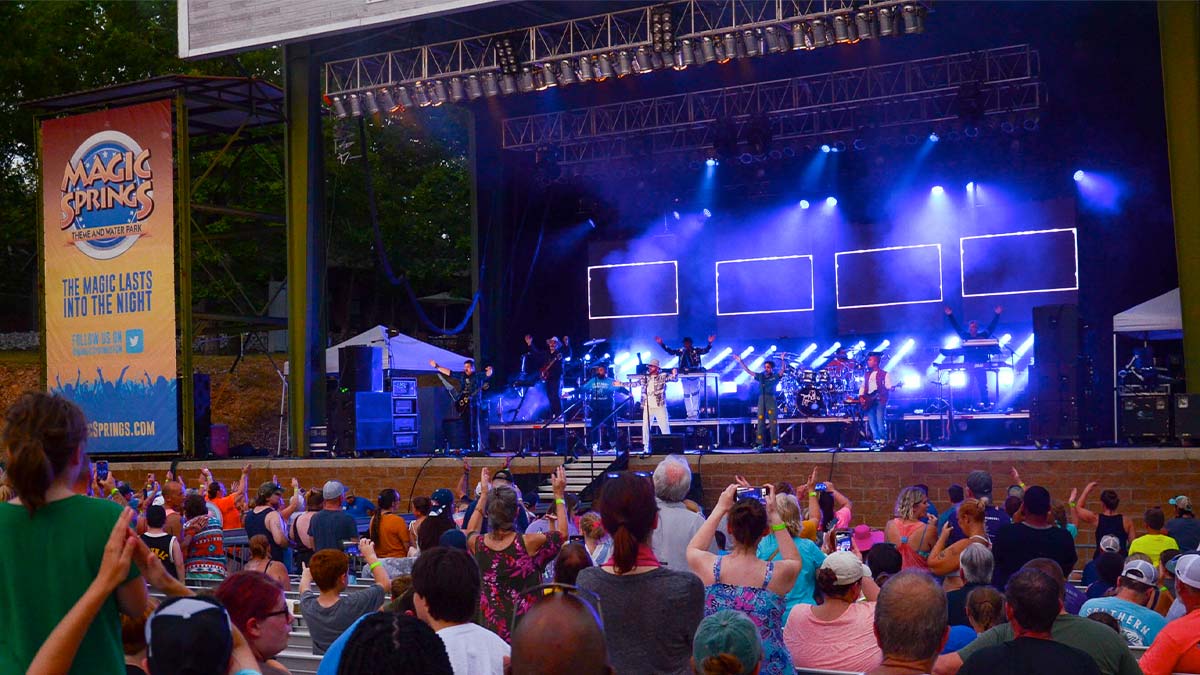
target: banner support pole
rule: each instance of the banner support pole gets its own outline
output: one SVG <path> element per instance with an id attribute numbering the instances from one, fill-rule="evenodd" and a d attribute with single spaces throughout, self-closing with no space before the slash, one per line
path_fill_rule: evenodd
<path id="1" fill-rule="evenodd" d="M 174 102 L 175 115 L 176 167 L 176 221 L 178 225 L 178 310 L 180 333 L 180 376 L 179 380 L 181 428 L 181 448 L 184 456 L 190 458 L 195 456 L 195 411 L 193 365 L 193 353 L 194 331 L 192 308 L 191 186 L 187 104 L 182 91 L 177 91 Z"/>

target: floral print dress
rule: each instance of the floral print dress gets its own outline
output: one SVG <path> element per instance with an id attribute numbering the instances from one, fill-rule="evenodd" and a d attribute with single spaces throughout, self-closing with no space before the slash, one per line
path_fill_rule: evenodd
<path id="1" fill-rule="evenodd" d="M 528 604 L 523 597 L 524 593 L 542 583 L 542 574 L 548 563 L 554 560 L 564 543 L 564 539 L 558 531 L 546 532 L 546 543 L 533 554 L 525 549 L 524 536 L 518 533 L 505 549 L 498 551 L 488 548 L 482 534 L 475 544 L 475 558 L 482 575 L 482 586 L 479 613 L 476 623 L 494 632 L 506 641 L 510 640 L 513 618 L 528 610 Z"/>
<path id="2" fill-rule="evenodd" d="M 791 657 L 783 642 L 784 598 L 768 589 L 773 573 L 774 562 L 768 562 L 762 586 L 758 588 L 725 584 L 720 581 L 721 562 L 724 558 L 718 557 L 713 568 L 715 583 L 705 589 L 705 617 L 722 610 L 731 609 L 746 614 L 758 628 L 763 651 L 763 658 L 760 673 L 764 675 L 793 675 L 795 671 Z"/>

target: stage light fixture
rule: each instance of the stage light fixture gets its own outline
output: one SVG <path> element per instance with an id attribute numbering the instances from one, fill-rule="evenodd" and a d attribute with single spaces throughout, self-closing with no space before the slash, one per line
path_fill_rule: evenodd
<path id="1" fill-rule="evenodd" d="M 834 207 L 838 204 L 838 200 L 832 196 L 828 196 L 825 201 L 826 205 L 830 207 Z"/>
<path id="2" fill-rule="evenodd" d="M 380 110 L 375 94 L 373 91 L 368 90 L 362 94 L 363 103 L 368 114 L 373 116 L 379 114 Z"/>
<path id="3" fill-rule="evenodd" d="M 894 34 L 894 15 L 895 9 L 891 7 L 886 7 L 878 10 L 876 14 L 878 19 L 880 36 L 890 36 Z"/>
<path id="4" fill-rule="evenodd" d="M 969 192 L 974 191 L 975 187 L 975 185 L 974 181 L 971 181 L 966 184 L 966 190 Z"/>
<path id="5" fill-rule="evenodd" d="M 361 102 L 357 94 L 349 94 L 349 104 L 351 117 L 360 118 L 362 114 Z"/>
<path id="6" fill-rule="evenodd" d="M 650 9 L 650 27 L 652 48 L 654 52 L 670 51 L 674 41 L 674 27 L 672 14 L 670 6 L 662 5 Z"/>
<path id="7" fill-rule="evenodd" d="M 568 59 L 563 59 L 560 63 L 558 74 L 558 81 L 561 86 L 567 86 L 578 82 L 572 62 Z"/>
<path id="8" fill-rule="evenodd" d="M 769 26 L 763 30 L 768 53 L 781 53 L 787 49 L 786 38 L 785 34 L 778 30 L 773 26 Z"/>
<path id="9" fill-rule="evenodd" d="M 600 82 L 614 76 L 614 72 L 608 56 L 604 54 L 600 54 L 597 58 L 597 72 L 596 81 Z"/>
<path id="10" fill-rule="evenodd" d="M 516 54 L 515 44 L 512 36 L 504 36 L 497 39 L 495 50 L 496 52 L 496 61 L 502 73 L 515 76 L 519 74 L 520 67 Z"/>
<path id="11" fill-rule="evenodd" d="M 940 196 L 944 195 L 945 189 L 940 185 L 936 185 L 931 188 L 931 195 L 936 196 Z"/>
<path id="12" fill-rule="evenodd" d="M 693 65 L 696 63 L 694 51 L 690 40 L 682 40 L 680 44 L 679 49 L 675 54 L 675 70 L 683 70 Z"/>
<path id="13" fill-rule="evenodd" d="M 523 93 L 528 93 L 534 89 L 534 83 L 532 73 L 529 68 L 524 68 L 522 71 L 517 83 L 519 91 Z"/>
<path id="14" fill-rule="evenodd" d="M 397 87 L 397 101 L 403 109 L 407 109 L 413 107 L 415 104 L 412 96 L 407 88 L 403 86 Z"/>
<path id="15" fill-rule="evenodd" d="M 651 70 L 660 70 L 664 68 L 668 65 L 664 59 L 665 53 L 651 51 L 649 56 L 650 60 L 649 62 Z"/>
<path id="16" fill-rule="evenodd" d="M 1076 182 L 1082 182 L 1085 176 L 1085 172 L 1082 170 L 1076 170 L 1073 174 L 1073 180 Z"/>
<path id="17" fill-rule="evenodd" d="M 632 63 L 633 71 L 639 74 L 644 74 L 652 70 L 652 66 L 650 54 L 645 46 L 640 46 L 633 55 Z"/>
<path id="18" fill-rule="evenodd" d="M 449 97 L 446 84 L 443 80 L 436 80 L 432 86 L 432 105 L 439 106 L 445 103 Z"/>
<path id="19" fill-rule="evenodd" d="M 399 108 L 389 87 L 384 87 L 379 90 L 377 97 L 380 105 L 383 110 L 388 113 L 392 113 L 397 112 Z"/>
<path id="20" fill-rule="evenodd" d="M 594 79 L 594 73 L 592 63 L 588 56 L 581 56 L 579 59 L 579 78 L 581 82 L 586 82 Z"/>
<path id="21" fill-rule="evenodd" d="M 672 211 L 672 214 L 675 220 L 677 220 L 677 221 L 681 219 L 681 214 L 677 211 Z"/>
<path id="22" fill-rule="evenodd" d="M 723 37 L 724 58 L 719 62 L 724 63 L 728 62 L 737 55 L 737 37 L 732 33 L 726 33 Z"/>
<path id="23" fill-rule="evenodd" d="M 849 15 L 841 15 L 833 17 L 833 24 L 836 43 L 849 44 L 852 40 L 850 33 L 853 25 Z"/>
<path id="24" fill-rule="evenodd" d="M 428 107 L 432 102 L 426 90 L 425 85 L 419 82 L 413 84 L 414 97 L 419 107 Z"/>
<path id="25" fill-rule="evenodd" d="M 810 208 L 810 204 L 808 200 L 804 199 L 800 200 L 799 205 L 801 209 L 806 209 Z"/>
<path id="26" fill-rule="evenodd" d="M 826 144 L 822 144 L 820 147 L 821 152 L 824 153 L 830 153 L 832 149 L 830 145 Z"/>
<path id="27" fill-rule="evenodd" d="M 905 34 L 911 34 L 922 33 L 924 29 L 924 17 L 925 11 L 923 7 L 913 4 L 907 4 L 903 6 L 902 13 Z"/>
<path id="28" fill-rule="evenodd" d="M 711 36 L 705 36 L 701 39 L 700 46 L 702 63 L 706 64 L 711 63 L 717 59 L 716 51 L 715 51 L 713 39 Z"/>
<path id="29" fill-rule="evenodd" d="M 811 50 L 815 48 L 812 39 L 810 30 L 806 30 L 806 26 L 801 23 L 796 23 L 791 26 L 792 46 L 792 50 L 799 50 L 804 49 Z"/>
<path id="30" fill-rule="evenodd" d="M 465 97 L 465 90 L 462 78 L 458 77 L 453 77 L 450 81 L 449 87 L 450 91 L 449 100 L 453 103 L 460 103 Z"/>
<path id="31" fill-rule="evenodd" d="M 832 45 L 834 42 L 833 36 L 831 35 L 829 26 L 826 20 L 822 19 L 814 19 L 809 24 L 813 38 L 813 44 L 818 48 Z"/>
<path id="32" fill-rule="evenodd" d="M 546 82 L 545 78 L 540 67 L 539 66 L 535 66 L 532 72 L 534 87 L 535 91 L 546 91 L 549 87 Z"/>
<path id="33" fill-rule="evenodd" d="M 616 69 L 617 77 L 623 78 L 629 75 L 633 72 L 632 65 L 629 53 L 623 50 L 617 54 L 616 63 Z"/>
<path id="34" fill-rule="evenodd" d="M 749 57 L 757 57 L 762 53 L 761 48 L 760 39 L 755 30 L 748 29 L 743 32 L 743 39 L 746 55 Z"/>
<path id="35" fill-rule="evenodd" d="M 713 157 L 709 157 L 705 162 L 707 167 L 715 167 L 719 165 L 719 160 Z"/>
<path id="36" fill-rule="evenodd" d="M 468 100 L 474 101 L 482 97 L 483 93 L 479 79 L 477 75 L 469 75 L 466 81 L 465 87 Z"/>
<path id="37" fill-rule="evenodd" d="M 484 94 L 489 98 L 493 98 L 501 94 L 497 75 L 495 72 L 489 72 L 484 74 L 482 81 L 482 86 Z"/>
<path id="38" fill-rule="evenodd" d="M 342 97 L 333 97 L 332 102 L 334 110 L 335 119 L 346 119 L 348 116 L 348 112 Z"/>
<path id="39" fill-rule="evenodd" d="M 513 75 L 505 73 L 500 78 L 500 88 L 502 93 L 507 96 L 516 93 L 517 89 L 516 80 Z"/>
<path id="40" fill-rule="evenodd" d="M 709 208 L 704 208 L 702 211 L 703 215 L 707 218 L 711 218 L 712 217 L 712 213 Z"/>
<path id="41" fill-rule="evenodd" d="M 860 10 L 854 16 L 857 33 L 860 39 L 873 39 L 875 36 L 873 32 L 873 18 L 871 14 L 864 10 Z"/>
<path id="42" fill-rule="evenodd" d="M 559 85 L 559 81 L 555 73 L 553 65 L 548 63 L 542 65 L 542 73 L 545 84 L 545 88 L 551 88 Z"/>

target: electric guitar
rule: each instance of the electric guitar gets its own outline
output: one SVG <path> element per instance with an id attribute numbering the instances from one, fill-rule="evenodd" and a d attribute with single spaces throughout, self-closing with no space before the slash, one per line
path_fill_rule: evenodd
<path id="1" fill-rule="evenodd" d="M 476 392 L 469 392 L 464 389 L 459 390 L 456 395 L 455 406 L 457 411 L 461 414 L 466 412 L 471 404 L 471 400 Z M 490 386 L 489 382 L 485 381 L 478 390 L 479 393 L 486 391 Z"/>
<path id="2" fill-rule="evenodd" d="M 892 392 L 902 387 L 902 383 L 898 383 L 892 386 L 876 390 L 867 394 L 860 395 L 858 399 L 862 412 L 869 412 L 878 405 L 881 399 L 881 391 Z"/>
<path id="3" fill-rule="evenodd" d="M 562 361 L 562 353 L 558 351 L 552 353 L 550 358 L 545 365 L 540 368 L 540 379 L 543 381 L 547 381 L 551 369 L 558 363 Z"/>

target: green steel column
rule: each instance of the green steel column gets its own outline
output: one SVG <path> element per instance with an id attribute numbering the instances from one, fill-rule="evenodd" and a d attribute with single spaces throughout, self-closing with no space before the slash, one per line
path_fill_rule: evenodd
<path id="1" fill-rule="evenodd" d="M 1189 2 L 1160 1 L 1158 5 L 1161 51 L 1176 250 L 1184 333 L 1184 351 L 1188 389 L 1191 393 L 1200 391 L 1200 188 L 1200 55 L 1200 4 Z"/>
<path id="2" fill-rule="evenodd" d="M 324 422 L 325 283 L 324 183 L 320 95 L 320 66 L 307 43 L 284 46 L 285 103 L 287 117 L 285 151 L 287 186 L 286 216 L 289 381 L 288 394 L 289 416 L 289 449 L 297 456 L 308 455 L 308 429 Z"/>
<path id="3" fill-rule="evenodd" d="M 179 389 L 181 393 L 181 448 L 185 457 L 195 457 L 195 418 L 194 414 L 193 345 L 194 333 L 192 307 L 191 188 L 189 130 L 187 105 L 183 92 L 178 92 L 175 98 L 176 184 L 176 219 L 178 226 L 178 303 L 177 311 L 180 335 Z"/>

